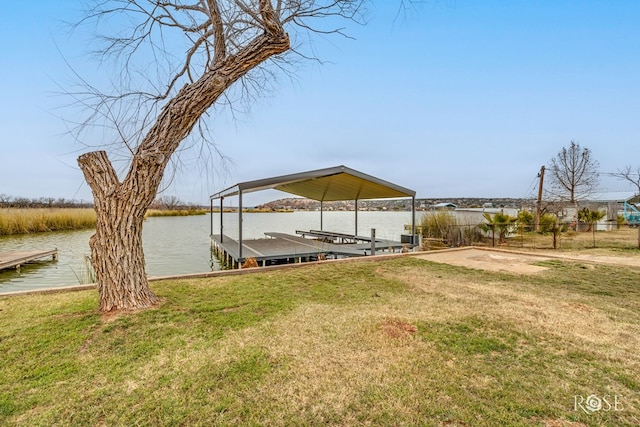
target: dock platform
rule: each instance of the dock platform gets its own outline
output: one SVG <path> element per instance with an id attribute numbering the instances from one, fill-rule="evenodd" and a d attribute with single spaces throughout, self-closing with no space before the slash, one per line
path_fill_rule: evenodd
<path id="1" fill-rule="evenodd" d="M 296 231 L 300 236 L 276 232 L 264 232 L 265 238 L 257 239 L 243 240 L 242 253 L 240 257 L 238 241 L 226 235 L 211 235 L 212 247 L 216 255 L 223 263 L 234 269 L 242 265 L 248 257 L 256 260 L 259 266 L 263 266 L 288 263 L 297 263 L 337 258 L 356 257 L 371 255 L 373 250 L 377 253 L 403 251 L 408 245 L 400 242 L 383 239 L 376 239 L 374 244 L 369 237 L 348 235 L 341 233 L 315 231 Z M 315 238 L 306 238 L 301 236 L 309 236 Z"/>
<path id="2" fill-rule="evenodd" d="M 52 250 L 42 251 L 9 252 L 0 252 L 0 270 L 13 269 L 19 270 L 22 265 L 31 262 L 41 260 L 48 257 L 52 257 L 52 260 L 56 260 L 58 256 L 58 252 L 57 248 Z"/>
<path id="3" fill-rule="evenodd" d="M 350 234 L 335 232 L 320 230 L 310 230 L 308 231 L 296 230 L 296 234 L 298 234 L 303 237 L 307 236 L 321 240 L 326 242 L 344 244 L 348 244 L 362 242 L 371 242 L 371 237 L 365 236 L 358 236 Z M 380 239 L 376 239 L 377 241 Z"/>

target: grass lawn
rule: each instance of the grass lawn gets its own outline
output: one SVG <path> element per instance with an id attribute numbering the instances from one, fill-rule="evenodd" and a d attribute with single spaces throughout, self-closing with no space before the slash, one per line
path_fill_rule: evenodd
<path id="1" fill-rule="evenodd" d="M 165 301 L 158 309 L 103 318 L 98 312 L 96 291 L 0 298 L 0 425 L 189 425 L 378 425 L 493 426 L 502 425 L 561 426 L 640 425 L 640 269 L 551 261 L 540 262 L 550 269 L 530 276 L 487 272 L 438 264 L 408 256 L 387 261 L 315 264 L 296 269 L 218 278 L 153 282 L 152 287 Z"/>

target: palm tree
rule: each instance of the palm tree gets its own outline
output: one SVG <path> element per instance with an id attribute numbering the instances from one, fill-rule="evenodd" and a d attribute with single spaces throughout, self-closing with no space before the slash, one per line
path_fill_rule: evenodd
<path id="1" fill-rule="evenodd" d="M 498 212 L 492 216 L 488 213 L 484 213 L 483 215 L 487 222 L 479 227 L 485 231 L 492 230 L 492 236 L 495 237 L 496 228 L 498 230 L 499 238 L 499 243 L 501 244 L 506 242 L 506 236 L 515 229 L 517 218 L 500 212 Z"/>
<path id="2" fill-rule="evenodd" d="M 589 227 L 588 227 L 587 231 L 592 231 L 593 235 L 593 247 L 596 248 L 595 236 L 595 232 L 597 227 L 595 225 L 606 215 L 606 211 L 595 210 L 591 210 L 586 207 L 578 211 L 578 220 L 582 222 L 587 223 Z"/>

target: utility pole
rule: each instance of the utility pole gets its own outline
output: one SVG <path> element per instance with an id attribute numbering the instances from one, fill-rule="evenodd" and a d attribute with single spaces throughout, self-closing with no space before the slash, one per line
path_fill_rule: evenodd
<path id="1" fill-rule="evenodd" d="M 544 179 L 545 167 L 543 164 L 538 175 L 539 181 L 538 196 L 536 208 L 536 213 L 534 231 L 538 231 L 540 223 L 540 219 L 542 210 L 542 201 L 543 187 Z"/>

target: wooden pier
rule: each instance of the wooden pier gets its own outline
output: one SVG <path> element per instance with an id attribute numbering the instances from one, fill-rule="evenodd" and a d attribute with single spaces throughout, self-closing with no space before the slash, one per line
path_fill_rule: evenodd
<path id="1" fill-rule="evenodd" d="M 216 256 L 224 264 L 232 268 L 240 268 L 247 258 L 254 258 L 259 266 L 316 261 L 326 259 L 367 256 L 375 253 L 392 252 L 407 250 L 414 246 L 395 241 L 323 231 L 310 231 L 296 231 L 301 236 L 275 232 L 268 232 L 264 233 L 266 237 L 261 239 L 242 240 L 242 256 L 238 241 L 226 235 L 211 235 L 212 248 Z M 308 236 L 314 238 L 307 238 L 303 236 Z"/>
<path id="2" fill-rule="evenodd" d="M 57 248 L 52 250 L 43 251 L 13 252 L 0 252 L 0 270 L 13 269 L 20 270 L 20 267 L 24 264 L 40 260 L 48 257 L 52 257 L 52 260 L 56 260 L 58 256 L 58 252 Z"/>

